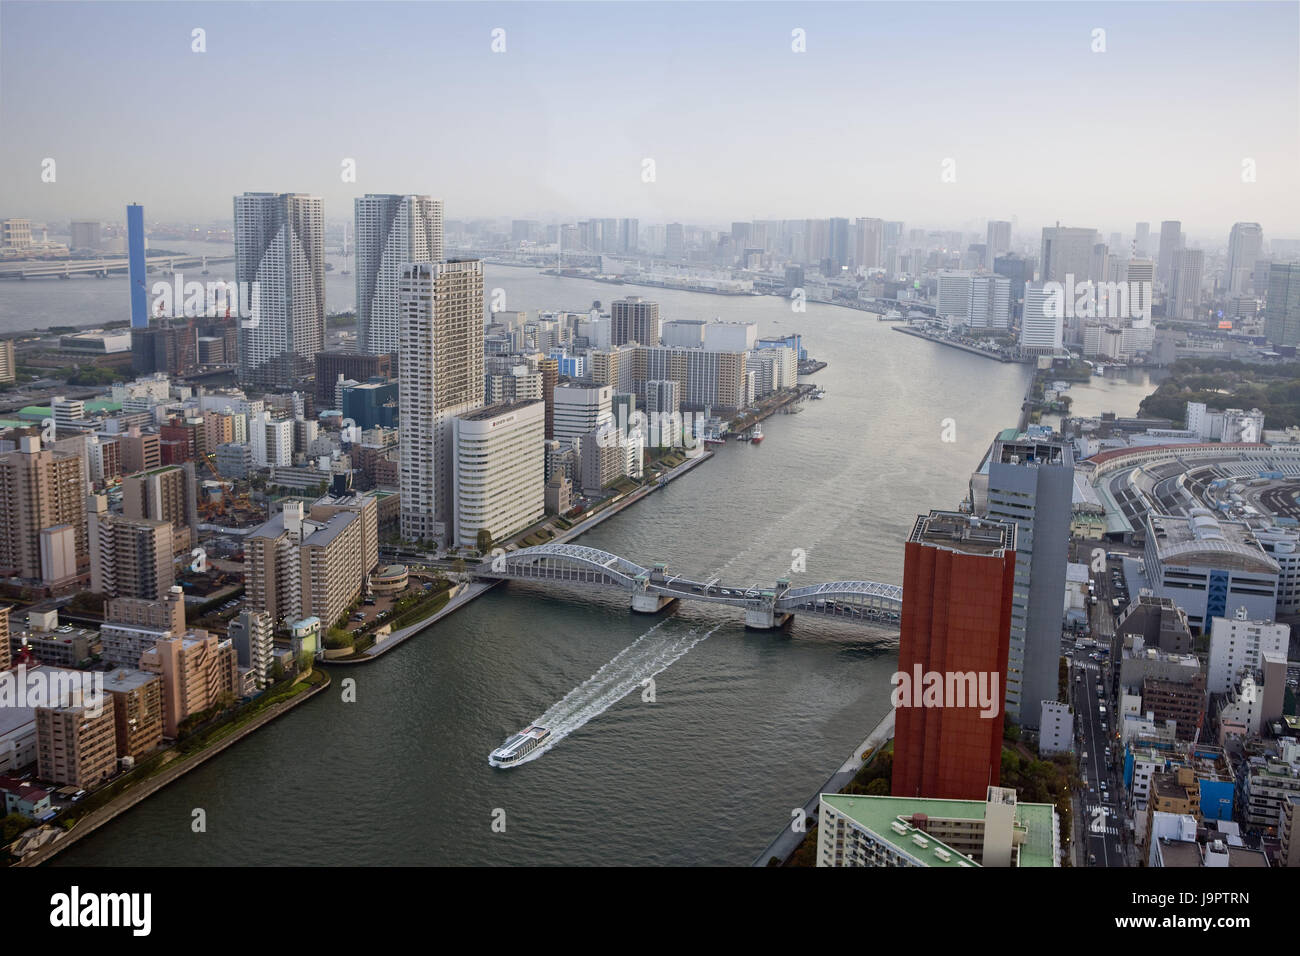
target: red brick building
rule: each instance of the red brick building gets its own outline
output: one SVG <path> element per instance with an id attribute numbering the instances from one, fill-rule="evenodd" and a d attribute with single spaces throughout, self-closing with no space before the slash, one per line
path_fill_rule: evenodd
<path id="1" fill-rule="evenodd" d="M 998 786 L 1004 721 L 1004 706 L 1015 562 L 1015 525 L 952 512 L 933 511 L 918 518 L 906 545 L 898 672 L 893 696 L 896 712 L 892 791 L 895 796 L 985 800 L 988 786 Z"/>

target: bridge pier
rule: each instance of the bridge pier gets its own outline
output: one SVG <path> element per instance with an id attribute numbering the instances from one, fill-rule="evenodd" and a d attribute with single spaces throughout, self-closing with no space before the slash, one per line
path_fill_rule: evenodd
<path id="1" fill-rule="evenodd" d="M 649 614 L 655 614 L 676 602 L 677 598 L 646 591 L 634 590 L 631 595 L 631 610 L 638 613 Z"/>
<path id="2" fill-rule="evenodd" d="M 771 630 L 784 627 L 793 617 L 792 613 L 776 611 L 771 607 L 748 607 L 745 611 L 745 628 L 753 630 Z"/>

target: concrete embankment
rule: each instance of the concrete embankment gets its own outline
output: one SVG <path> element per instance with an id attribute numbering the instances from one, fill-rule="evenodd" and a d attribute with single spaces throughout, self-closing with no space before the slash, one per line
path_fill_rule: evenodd
<path id="1" fill-rule="evenodd" d="M 790 823 L 785 826 L 752 863 L 752 867 L 764 867 L 770 865 L 773 858 L 784 864 L 801 844 L 807 833 L 816 824 L 821 794 L 839 792 L 850 783 L 874 753 L 892 738 L 894 730 L 895 711 L 891 708 L 854 752 L 803 805 L 805 828 L 797 831 Z"/>

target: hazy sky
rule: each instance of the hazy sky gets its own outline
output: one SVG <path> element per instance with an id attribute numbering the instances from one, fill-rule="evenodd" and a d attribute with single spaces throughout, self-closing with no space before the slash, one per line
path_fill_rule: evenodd
<path id="1" fill-rule="evenodd" d="M 1294 3 L 534 3 L 4 3 L 0 15 L 0 216 L 122 219 L 126 202 L 143 202 L 148 220 L 230 219 L 232 195 L 250 189 L 322 194 L 328 218 L 350 217 L 352 197 L 367 192 L 421 192 L 443 198 L 448 216 L 617 217 L 725 224 L 733 219 L 880 216 L 917 226 L 981 228 L 985 218 L 1014 218 L 1027 232 L 1052 221 L 1131 233 L 1135 220 L 1181 219 L 1191 236 L 1224 237 L 1233 220 L 1260 221 L 1267 237 L 1300 236 L 1299 7 Z M 57 182 L 41 183 L 41 161 L 55 158 Z M 191 52 L 191 30 L 205 29 L 207 53 Z M 339 178 L 344 158 L 357 161 L 356 183 Z M 791 31 L 806 30 L 806 53 L 793 53 Z M 1242 160 L 1254 160 L 1258 181 L 1242 183 Z M 505 53 L 491 51 L 493 28 L 505 29 Z M 944 159 L 955 160 L 956 182 L 941 181 Z M 1105 29 L 1105 52 L 1092 53 L 1095 28 Z M 645 158 L 655 160 L 655 182 L 642 182 Z"/>

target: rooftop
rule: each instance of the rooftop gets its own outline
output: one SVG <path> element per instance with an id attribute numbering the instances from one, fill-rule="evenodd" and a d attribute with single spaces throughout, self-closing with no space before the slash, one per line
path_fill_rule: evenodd
<path id="1" fill-rule="evenodd" d="M 1000 555 L 1005 551 L 1014 550 L 1016 530 L 1014 524 L 969 515 L 963 513 L 932 510 L 929 515 L 919 515 L 908 540 L 967 554 L 982 555 Z"/>
<path id="2" fill-rule="evenodd" d="M 932 846 L 924 850 L 914 843 L 913 836 L 921 832 L 909 822 L 917 813 L 934 819 L 984 821 L 987 803 L 981 800 L 952 800 L 883 796 L 858 796 L 822 794 L 822 801 L 836 811 L 853 820 L 896 849 L 935 867 L 960 867 L 964 865 L 977 865 L 957 851 L 931 836 L 925 836 Z M 1054 806 L 1043 803 L 1016 803 L 1015 828 L 1024 832 L 1026 839 L 1019 847 L 1019 867 L 1054 867 Z M 946 850 L 952 855 L 947 861 L 934 854 L 935 845 Z M 898 821 L 906 828 L 901 832 L 892 825 Z"/>

